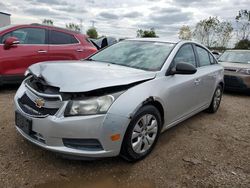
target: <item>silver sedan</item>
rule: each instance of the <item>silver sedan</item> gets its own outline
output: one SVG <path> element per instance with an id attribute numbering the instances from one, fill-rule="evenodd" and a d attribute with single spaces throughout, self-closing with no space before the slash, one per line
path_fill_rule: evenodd
<path id="1" fill-rule="evenodd" d="M 219 107 L 224 87 L 222 67 L 207 48 L 197 43 L 185 41 L 179 41 L 171 42 L 160 39 L 130 39 L 115 44 L 102 50 L 83 61 L 51 62 L 45 62 L 32 65 L 26 72 L 26 78 L 16 93 L 15 98 L 16 130 L 24 137 L 31 142 L 41 147 L 64 155 L 85 158 L 95 158 L 116 156 L 120 155 L 127 160 L 134 161 L 142 159 L 152 151 L 158 139 L 160 133 L 203 110 L 213 113 L 217 111 Z"/>

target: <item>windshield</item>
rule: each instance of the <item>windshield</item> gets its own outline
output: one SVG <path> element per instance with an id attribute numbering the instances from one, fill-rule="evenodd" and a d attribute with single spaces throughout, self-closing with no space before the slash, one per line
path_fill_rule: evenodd
<path id="1" fill-rule="evenodd" d="M 220 62 L 224 62 L 241 63 L 250 63 L 250 50 L 248 51 L 227 51 L 223 53 L 220 57 L 218 61 Z"/>
<path id="2" fill-rule="evenodd" d="M 123 41 L 106 48 L 94 55 L 90 58 L 91 60 L 109 63 L 114 64 L 141 69 L 145 70 L 156 71 L 160 70 L 166 59 L 173 48 L 175 44 L 171 43 L 156 42 L 134 41 Z"/>

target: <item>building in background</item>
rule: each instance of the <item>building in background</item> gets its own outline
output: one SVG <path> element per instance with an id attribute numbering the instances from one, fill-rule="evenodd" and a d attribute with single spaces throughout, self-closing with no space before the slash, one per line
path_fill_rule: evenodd
<path id="1" fill-rule="evenodd" d="M 5 25 L 10 25 L 11 23 L 10 16 L 12 15 L 7 13 L 1 12 L 0 13 L 0 27 L 7 26 Z"/>

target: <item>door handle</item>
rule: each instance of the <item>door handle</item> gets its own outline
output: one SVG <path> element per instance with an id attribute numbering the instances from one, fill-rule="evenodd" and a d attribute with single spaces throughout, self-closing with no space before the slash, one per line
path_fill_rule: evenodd
<path id="1" fill-rule="evenodd" d="M 75 51 L 79 52 L 83 52 L 83 49 L 78 49 Z"/>
<path id="2" fill-rule="evenodd" d="M 47 53 L 47 51 L 45 50 L 39 50 L 36 52 L 41 53 Z"/>
<path id="3" fill-rule="evenodd" d="M 196 84 L 194 85 L 199 85 L 201 81 L 201 79 L 199 77 L 198 79 L 195 79 L 194 83 Z"/>

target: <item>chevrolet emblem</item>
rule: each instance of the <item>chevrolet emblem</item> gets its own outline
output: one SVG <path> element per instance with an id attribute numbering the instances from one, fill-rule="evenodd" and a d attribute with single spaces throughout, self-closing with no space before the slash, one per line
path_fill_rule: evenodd
<path id="1" fill-rule="evenodd" d="M 44 99 L 39 98 L 34 101 L 37 107 L 40 108 L 44 107 L 45 103 Z"/>

